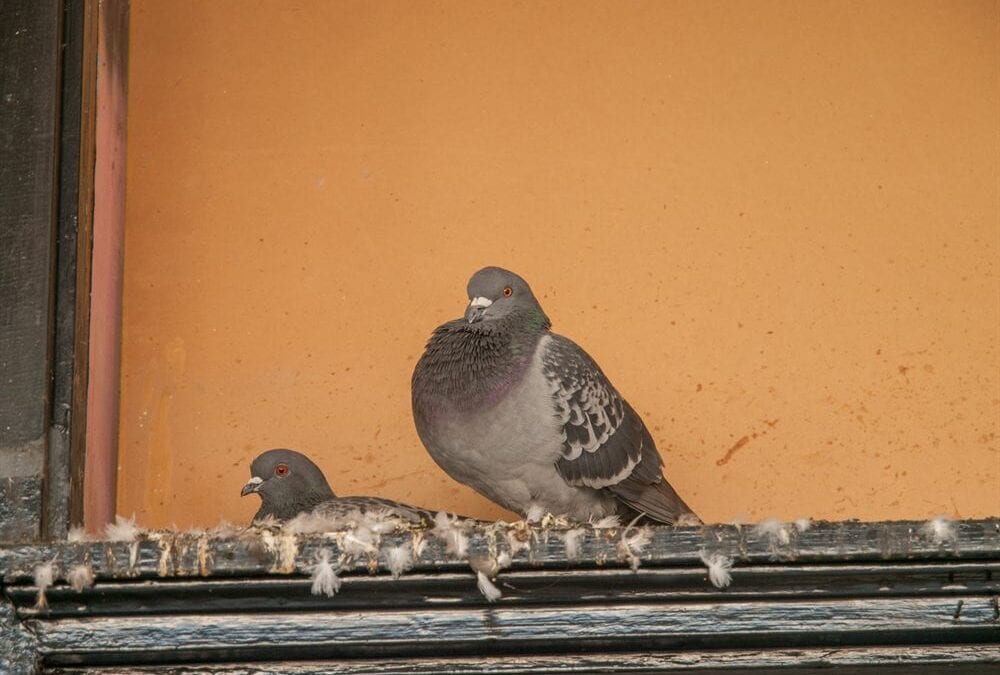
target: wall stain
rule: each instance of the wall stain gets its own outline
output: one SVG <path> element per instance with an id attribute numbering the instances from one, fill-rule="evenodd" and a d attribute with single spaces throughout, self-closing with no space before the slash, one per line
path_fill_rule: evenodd
<path id="1" fill-rule="evenodd" d="M 750 436 L 744 435 L 730 448 L 722 458 L 716 461 L 717 466 L 721 466 L 729 462 L 736 452 L 750 442 Z"/>
<path id="2" fill-rule="evenodd" d="M 768 431 L 764 430 L 759 432 L 754 431 L 749 434 L 742 437 L 731 447 L 727 451 L 724 456 L 716 461 L 716 466 L 721 466 L 727 464 L 735 454 L 739 450 L 749 443 L 753 439 L 767 435 Z M 773 429 L 780 420 L 776 418 L 772 420 L 763 420 L 764 424 Z"/>

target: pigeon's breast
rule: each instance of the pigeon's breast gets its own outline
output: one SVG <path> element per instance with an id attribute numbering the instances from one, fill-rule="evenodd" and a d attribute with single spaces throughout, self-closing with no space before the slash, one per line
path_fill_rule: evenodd
<path id="1" fill-rule="evenodd" d="M 589 513 L 594 510 L 577 502 L 596 500 L 597 496 L 569 485 L 558 475 L 555 466 L 563 447 L 563 434 L 551 395 L 551 387 L 543 372 L 541 356 L 551 338 L 547 335 L 540 340 L 530 363 L 520 381 L 509 389 L 507 394 L 491 405 L 473 410 L 453 408 L 438 416 L 421 434 L 430 453 L 436 462 L 455 479 L 470 486 L 506 508 L 524 513 L 531 504 L 537 504 L 554 513 Z"/>

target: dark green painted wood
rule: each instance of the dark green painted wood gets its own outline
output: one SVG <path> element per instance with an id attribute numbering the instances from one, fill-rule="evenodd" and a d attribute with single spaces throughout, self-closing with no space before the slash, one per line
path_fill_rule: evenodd
<path id="1" fill-rule="evenodd" d="M 14 609 L 10 604 L 0 602 L 0 671 L 6 675 L 17 675 L 35 672 L 40 658 L 37 638 L 21 623 L 16 620 Z"/>
<path id="2" fill-rule="evenodd" d="M 637 573 L 624 569 L 513 570 L 501 572 L 499 583 L 504 594 L 500 606 L 514 603 L 527 606 L 669 602 L 813 600 L 900 597 L 954 597 L 1000 593 L 1000 561 L 893 564 L 889 565 L 861 564 L 772 566 L 759 564 L 735 569 L 732 586 L 720 591 L 709 583 L 704 567 L 641 568 Z M 277 611 L 362 610 L 375 606 L 382 610 L 404 610 L 434 607 L 479 607 L 484 602 L 470 569 L 461 572 L 409 573 L 396 581 L 385 575 L 371 576 L 363 572 L 344 576 L 342 590 L 333 598 L 311 595 L 309 579 L 300 576 L 247 579 L 243 578 L 146 581 L 108 581 L 78 592 L 62 583 L 47 590 L 47 608 L 34 609 L 38 589 L 32 585 L 9 586 L 7 592 L 25 618 L 37 616 L 49 619 L 88 616 L 132 616 L 186 613 L 195 605 L 201 612 L 252 612 L 264 607 Z"/>
<path id="3" fill-rule="evenodd" d="M 0 375 L 3 403 L 0 407 L 0 481 L 18 483 L 8 488 L 6 498 L 15 497 L 0 514 L 0 541 L 36 540 L 41 532 L 42 502 L 36 487 L 43 473 L 50 415 L 51 338 L 55 225 L 56 221 L 57 127 L 59 84 L 61 3 L 57 0 L 39 0 L 35 2 L 0 2 L 0 205 Z"/>
<path id="4" fill-rule="evenodd" d="M 85 288 L 81 297 L 77 297 L 77 238 L 80 204 L 81 129 L 84 119 L 81 113 L 83 86 L 82 80 L 83 60 L 84 0 L 63 0 L 61 80 L 58 131 L 58 219 L 56 235 L 54 281 L 55 285 L 53 335 L 51 424 L 49 429 L 44 498 L 43 539 L 64 539 L 71 524 L 70 511 L 82 514 L 82 489 L 73 490 L 71 433 L 74 390 L 74 371 L 77 366 L 76 308 L 78 301 L 90 302 Z"/>
<path id="5" fill-rule="evenodd" d="M 815 666 L 851 669 L 889 654 L 923 653 L 928 661 L 908 663 L 909 668 L 970 667 L 996 661 L 1000 634 L 1000 520 L 953 522 L 954 535 L 938 543 L 920 522 L 869 523 L 816 523 L 805 532 L 787 529 L 787 541 L 750 527 L 653 528 L 637 573 L 619 555 L 622 529 L 586 530 L 580 540 L 581 560 L 566 561 L 563 531 L 498 525 L 471 532 L 470 556 L 480 564 L 509 548 L 508 531 L 531 535 L 531 553 L 521 552 L 497 580 L 504 596 L 491 605 L 478 593 L 469 560 L 451 560 L 433 532 L 383 536 L 380 551 L 421 538 L 427 543 L 413 570 L 396 580 L 387 575 L 381 553 L 346 566 L 341 591 L 332 598 L 311 595 L 308 575 L 320 549 L 337 550 L 337 535 L 288 536 L 253 529 L 222 540 L 199 534 L 145 533 L 135 542 L 62 543 L 0 550 L 4 594 L 33 635 L 46 667 L 231 664 L 228 673 L 263 660 L 283 662 L 347 660 L 376 672 L 434 672 L 450 663 L 456 672 L 488 672 L 474 658 L 489 655 L 515 672 L 566 669 L 591 654 L 593 669 L 620 663 L 623 671 L 649 672 L 695 662 L 710 672 L 793 664 L 790 648 L 815 655 Z M 732 585 L 721 591 L 710 584 L 699 553 L 706 550 L 735 557 Z M 47 590 L 48 607 L 38 609 L 31 575 L 36 565 L 53 561 L 57 584 Z M 75 592 L 62 581 L 71 565 L 90 562 L 99 578 L 95 587 Z"/>
<path id="6" fill-rule="evenodd" d="M 966 561 L 995 559 L 1000 548 L 1000 520 L 955 521 L 955 539 L 939 545 L 922 530 L 924 523 L 907 521 L 875 523 L 844 522 L 816 523 L 804 533 L 791 532 L 789 545 L 777 544 L 753 528 L 724 525 L 685 528 L 649 527 L 651 542 L 639 556 L 644 567 L 701 566 L 701 550 L 729 555 L 740 564 L 934 560 L 958 559 Z M 297 536 L 267 535 L 253 529 L 237 537 L 218 539 L 203 535 L 166 532 L 145 533 L 135 542 L 58 543 L 0 549 L 0 576 L 7 584 L 29 580 L 36 565 L 56 558 L 59 569 L 89 561 L 99 579 L 159 578 L 202 576 L 262 575 L 282 569 L 302 573 L 312 567 L 321 548 L 338 553 L 337 540 L 319 535 Z M 622 566 L 618 559 L 622 528 L 588 530 L 579 539 L 580 560 L 572 564 L 577 568 Z M 533 530 L 530 555 L 522 552 L 514 559 L 514 568 L 562 569 L 568 566 L 561 530 Z M 467 561 L 449 559 L 443 542 L 427 533 L 425 550 L 413 571 L 468 570 Z M 483 560 L 509 547 L 504 534 L 481 529 L 469 535 L 469 556 Z M 382 548 L 411 542 L 411 534 L 392 534 L 382 539 Z M 374 560 L 357 560 L 356 569 L 367 570 L 372 565 L 385 571 L 383 555 Z"/>
<path id="7" fill-rule="evenodd" d="M 39 472 L 28 475 L 3 475 L 0 471 L 0 542 L 7 540 L 22 541 L 33 540 L 38 536 L 42 507 L 42 487 L 41 466 L 34 463 L 35 452 L 23 453 L 8 450 L 7 457 L 12 459 L 9 468 L 16 471 L 13 466 L 26 454 L 30 455 L 26 459 L 32 471 L 37 465 Z"/>
<path id="8" fill-rule="evenodd" d="M 881 675 L 907 675 L 911 673 L 945 672 L 954 675 L 980 674 L 1000 667 L 1000 646 L 978 646 L 951 645 L 934 646 L 753 650 L 722 650 L 699 653 L 645 651 L 641 652 L 578 654 L 572 657 L 539 655 L 494 657 L 487 655 L 476 657 L 349 660 L 198 665 L 169 667 L 55 668 L 47 673 L 91 673 L 107 675 L 154 672 L 170 675 L 204 675 L 208 673 L 251 675 L 285 674 L 296 675 L 310 673 L 327 675 L 416 674 L 443 673 L 477 675 L 488 673 L 516 674 L 546 672 L 558 673 L 606 672 L 629 673 L 696 672 L 700 674 L 751 672 L 778 672 L 797 675 L 837 672 L 877 672 Z"/>
<path id="9" fill-rule="evenodd" d="M 29 620 L 26 624 L 38 637 L 46 662 L 114 662 L 126 653 L 131 661 L 167 662 L 186 652 L 209 651 L 247 657 L 268 654 L 270 658 L 289 658 L 304 654 L 328 657 L 395 655 L 573 652 L 606 649 L 702 649 L 731 648 L 737 645 L 764 647 L 860 644 L 895 644 L 1000 642 L 1000 630 L 988 598 L 968 596 L 956 598 L 900 598 L 815 601 L 646 603 L 625 605 L 583 604 L 567 607 L 490 606 L 393 611 L 261 612 L 250 614 L 187 614 L 168 616 L 80 618 L 49 621 Z M 959 600 L 964 607 L 959 619 L 953 619 Z"/>

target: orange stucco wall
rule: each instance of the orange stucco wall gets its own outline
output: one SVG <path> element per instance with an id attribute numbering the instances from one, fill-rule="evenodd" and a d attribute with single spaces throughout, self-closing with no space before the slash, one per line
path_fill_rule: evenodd
<path id="1" fill-rule="evenodd" d="M 530 281 L 558 330 L 585 346 L 644 417 L 664 456 L 669 479 L 703 517 L 923 518 L 940 512 L 967 518 L 1000 513 L 1000 197 L 1000 56 L 996 2 L 524 3 L 132 1 L 119 511 L 151 527 L 248 520 L 258 501 L 238 497 L 256 451 L 280 445 L 314 455 L 341 494 L 375 494 L 479 516 L 499 516 L 502 511 L 446 477 L 419 446 L 409 408 L 409 375 L 431 329 L 462 312 L 468 274 L 487 263 L 511 267 Z"/>

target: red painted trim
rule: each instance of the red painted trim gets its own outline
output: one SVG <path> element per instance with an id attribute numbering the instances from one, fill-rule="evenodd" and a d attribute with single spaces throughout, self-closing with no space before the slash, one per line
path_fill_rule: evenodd
<path id="1" fill-rule="evenodd" d="M 88 531 L 98 531 L 115 516 L 121 338 L 126 141 L 128 24 L 128 0 L 102 0 L 98 7 L 97 97 L 91 300 L 85 475 L 84 480 L 84 519 Z"/>

